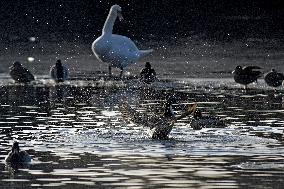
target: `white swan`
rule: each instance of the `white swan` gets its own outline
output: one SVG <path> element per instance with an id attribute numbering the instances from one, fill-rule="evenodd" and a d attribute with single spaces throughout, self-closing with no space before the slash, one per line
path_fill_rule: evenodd
<path id="1" fill-rule="evenodd" d="M 127 37 L 119 35 L 113 34 L 113 26 L 117 17 L 121 20 L 123 19 L 121 12 L 121 7 L 118 5 L 113 5 L 110 10 L 102 31 L 102 35 L 95 40 L 92 45 L 92 50 L 95 55 L 100 62 L 105 62 L 109 64 L 109 73 L 111 76 L 111 67 L 115 67 L 121 69 L 120 77 L 122 77 L 123 69 L 129 65 L 134 63 L 140 58 L 152 52 L 152 49 L 146 50 L 139 50 L 136 46 L 132 40 Z"/>

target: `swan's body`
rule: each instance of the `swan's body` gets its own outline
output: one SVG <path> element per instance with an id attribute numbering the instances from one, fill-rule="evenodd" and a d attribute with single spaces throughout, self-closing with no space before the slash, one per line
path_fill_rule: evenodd
<path id="1" fill-rule="evenodd" d="M 194 130 L 199 130 L 203 128 L 222 128 L 226 127 L 225 123 L 220 119 L 218 117 L 210 116 L 203 116 L 200 110 L 196 110 L 194 113 L 193 119 L 191 120 L 190 125 Z"/>
<path id="2" fill-rule="evenodd" d="M 57 82 L 64 82 L 67 78 L 68 80 L 68 71 L 67 67 L 63 66 L 61 62 L 61 60 L 57 60 L 56 65 L 52 66 L 50 70 L 50 74 L 51 78 Z"/>
<path id="3" fill-rule="evenodd" d="M 247 66 L 243 67 L 241 66 L 237 66 L 233 72 L 234 76 L 234 78 L 235 82 L 246 86 L 244 87 L 246 88 L 248 84 L 255 82 L 256 82 L 259 77 L 261 77 L 262 73 L 255 69 L 261 69 L 260 67 L 256 66 Z"/>
<path id="4" fill-rule="evenodd" d="M 12 145 L 12 149 L 6 157 L 5 160 L 8 163 L 27 163 L 31 162 L 31 156 L 25 151 L 21 151 L 19 148 L 19 144 L 18 142 L 14 142 L 13 147 Z"/>
<path id="5" fill-rule="evenodd" d="M 95 40 L 92 45 L 92 50 L 98 60 L 109 64 L 109 72 L 111 76 L 111 67 L 115 67 L 121 69 L 121 75 L 122 77 L 122 72 L 124 68 L 131 64 L 135 63 L 140 58 L 152 52 L 152 50 L 139 50 L 136 46 L 132 40 L 125 36 L 113 34 L 113 26 L 116 19 L 118 17 L 122 20 L 121 11 L 121 7 L 117 5 L 113 5 L 110 10 L 109 14 L 106 20 L 103 28 L 102 35 Z"/>
<path id="6" fill-rule="evenodd" d="M 284 75 L 282 73 L 278 73 L 276 70 L 272 69 L 271 71 L 266 74 L 265 73 L 264 79 L 267 84 L 268 85 L 272 87 L 277 87 L 281 86 L 284 79 Z"/>
<path id="7" fill-rule="evenodd" d="M 27 83 L 32 81 L 35 80 L 35 79 L 32 73 L 27 69 L 23 67 L 21 63 L 16 61 L 17 62 L 14 62 L 12 66 L 10 68 L 10 74 L 11 78 L 17 82 L 23 83 Z"/>

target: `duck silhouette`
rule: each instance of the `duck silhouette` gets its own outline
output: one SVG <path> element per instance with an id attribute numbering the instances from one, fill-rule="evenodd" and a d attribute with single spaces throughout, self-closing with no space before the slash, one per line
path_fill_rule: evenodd
<path id="1" fill-rule="evenodd" d="M 12 148 L 12 149 L 8 154 L 5 159 L 6 162 L 9 163 L 27 163 L 31 162 L 31 156 L 25 151 L 21 151 L 19 147 L 19 143 L 18 142 L 14 142 Z"/>
<path id="2" fill-rule="evenodd" d="M 64 82 L 67 78 L 68 80 L 68 68 L 67 70 L 66 66 L 63 66 L 61 60 L 59 59 L 57 60 L 55 65 L 51 67 L 50 72 L 50 74 L 51 78 L 57 82 Z"/>
<path id="3" fill-rule="evenodd" d="M 20 62 L 16 61 L 17 62 L 14 62 L 12 66 L 10 68 L 10 74 L 11 78 L 17 82 L 22 83 L 27 83 L 32 81 L 36 79 L 34 77 L 28 69 L 24 68 Z"/>
<path id="4" fill-rule="evenodd" d="M 213 115 L 206 116 L 205 117 L 199 109 L 195 109 L 197 110 L 193 113 L 193 118 L 191 119 L 190 126 L 195 130 L 199 130 L 203 128 L 222 128 L 226 127 L 226 124 L 220 118 L 212 116 Z"/>
<path id="5" fill-rule="evenodd" d="M 264 79 L 267 85 L 273 87 L 278 87 L 282 85 L 284 79 L 284 75 L 283 74 L 278 72 L 274 69 L 272 69 L 272 70 L 264 75 Z"/>
<path id="6" fill-rule="evenodd" d="M 246 89 L 248 84 L 258 81 L 256 80 L 262 76 L 262 72 L 258 71 L 258 69 L 262 69 L 260 67 L 256 66 L 247 66 L 243 67 L 239 65 L 238 65 L 232 73 L 233 73 L 235 82 L 240 84 L 245 85 L 245 89 Z"/>

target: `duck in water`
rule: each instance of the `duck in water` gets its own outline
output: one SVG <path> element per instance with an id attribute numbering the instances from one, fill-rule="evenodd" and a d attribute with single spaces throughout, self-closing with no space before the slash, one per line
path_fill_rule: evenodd
<path id="1" fill-rule="evenodd" d="M 5 160 L 8 163 L 27 163 L 31 162 L 31 156 L 25 151 L 21 151 L 19 147 L 19 143 L 18 142 L 14 142 L 12 148 L 12 149 L 6 157 Z"/>
<path id="2" fill-rule="evenodd" d="M 156 79 L 156 73 L 154 69 L 150 67 L 152 66 L 151 65 L 150 62 L 146 62 L 145 67 L 140 73 L 140 81 L 144 82 L 145 83 L 149 84 L 155 81 Z"/>
<path id="3" fill-rule="evenodd" d="M 10 68 L 10 74 L 11 78 L 17 82 L 22 83 L 27 83 L 32 81 L 36 79 L 34 77 L 33 75 L 28 69 L 24 68 L 20 62 L 16 61 L 17 62 L 14 62 L 12 66 Z"/>
<path id="4" fill-rule="evenodd" d="M 274 69 L 271 70 L 271 71 L 265 74 L 264 79 L 267 84 L 268 85 L 272 87 L 277 87 L 281 86 L 284 79 L 284 75 L 283 74 L 278 72 Z"/>
<path id="5" fill-rule="evenodd" d="M 175 97 L 171 97 L 166 100 L 166 102 L 164 108 L 164 112 L 162 115 L 158 116 L 149 116 L 146 114 L 141 113 L 135 110 L 125 103 L 122 105 L 123 111 L 122 110 L 123 116 L 128 118 L 135 123 L 138 124 L 142 125 L 151 129 L 152 133 L 152 139 L 157 139 L 164 140 L 169 139 L 169 135 L 172 130 L 173 127 L 175 122 L 189 115 L 194 112 L 196 108 L 196 104 L 194 104 L 187 109 L 184 113 L 179 116 L 176 116 L 173 111 L 172 105 L 175 101 Z"/>
<path id="6" fill-rule="evenodd" d="M 232 73 L 233 73 L 235 82 L 240 84 L 245 85 L 245 89 L 247 89 L 247 85 L 251 83 L 256 82 L 258 78 L 262 76 L 262 73 L 255 69 L 261 69 L 260 67 L 256 66 L 247 66 L 243 67 L 239 65 L 235 69 Z"/>
<path id="7" fill-rule="evenodd" d="M 226 127 L 225 123 L 217 117 L 211 116 L 206 116 L 202 115 L 202 112 L 198 109 L 194 112 L 193 117 L 192 121 L 191 119 L 190 126 L 195 130 L 199 130 L 203 128 L 222 128 Z"/>
<path id="8" fill-rule="evenodd" d="M 62 63 L 60 59 L 58 60 L 57 60 L 55 65 L 51 67 L 50 72 L 51 78 L 57 82 L 64 82 L 68 77 L 68 70 L 64 65 L 63 67 Z"/>

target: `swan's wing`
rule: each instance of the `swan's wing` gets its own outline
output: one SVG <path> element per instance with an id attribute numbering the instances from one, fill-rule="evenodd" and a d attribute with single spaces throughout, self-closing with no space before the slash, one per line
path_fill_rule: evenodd
<path id="1" fill-rule="evenodd" d="M 148 127 L 151 129 L 155 127 L 161 121 L 162 121 L 161 117 L 159 116 L 154 115 L 150 116 L 148 114 L 139 112 L 132 108 L 129 104 L 125 103 L 121 105 L 120 106 L 120 110 L 124 118 L 128 119 L 136 124 L 142 125 L 143 126 Z"/>
<path id="2" fill-rule="evenodd" d="M 131 52 L 138 52 L 138 49 L 134 42 L 130 39 L 128 37 L 114 34 L 112 36 L 111 42 L 112 41 L 111 49 L 114 51 L 121 51 L 121 49 Z"/>

